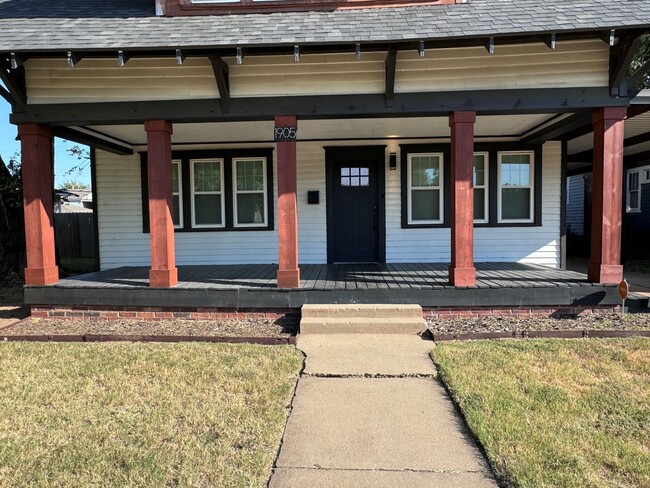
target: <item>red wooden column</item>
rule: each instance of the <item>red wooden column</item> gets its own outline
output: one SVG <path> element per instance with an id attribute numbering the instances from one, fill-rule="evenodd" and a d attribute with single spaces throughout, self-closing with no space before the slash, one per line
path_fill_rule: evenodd
<path id="1" fill-rule="evenodd" d="M 281 141 L 277 142 L 278 178 L 278 228 L 279 266 L 277 274 L 277 280 L 278 288 L 298 288 L 300 284 L 300 271 L 298 265 L 298 232 L 297 209 L 297 168 L 296 143 L 294 139 L 289 141 Z M 279 116 L 275 118 L 275 128 L 288 127 L 297 127 L 297 119 L 293 116 Z"/>
<path id="2" fill-rule="evenodd" d="M 37 124 L 22 124 L 17 128 L 21 144 L 24 212 L 27 266 L 25 270 L 25 284 L 30 285 L 48 285 L 58 282 L 59 276 L 55 255 L 55 242 L 53 222 L 53 190 L 52 132 L 48 126 Z"/>
<path id="3" fill-rule="evenodd" d="M 474 266 L 473 247 L 473 171 L 474 125 L 477 115 L 472 111 L 458 111 L 450 114 L 451 140 L 451 264 L 449 270 L 450 284 L 457 286 L 476 286 L 476 271 Z"/>
<path id="4" fill-rule="evenodd" d="M 593 115 L 594 132 L 592 214 L 591 257 L 588 272 L 589 281 L 596 283 L 619 283 L 623 277 L 623 268 L 620 263 L 623 177 L 624 123 L 628 109 L 620 107 L 599 108 Z"/>
<path id="5" fill-rule="evenodd" d="M 175 264 L 175 253 L 174 230 L 172 215 L 172 186 L 171 137 L 173 130 L 171 122 L 164 120 L 151 120 L 145 122 L 145 129 L 147 133 L 148 167 L 148 182 L 151 259 L 150 282 L 150 287 L 172 287 L 178 283 L 178 273 Z"/>

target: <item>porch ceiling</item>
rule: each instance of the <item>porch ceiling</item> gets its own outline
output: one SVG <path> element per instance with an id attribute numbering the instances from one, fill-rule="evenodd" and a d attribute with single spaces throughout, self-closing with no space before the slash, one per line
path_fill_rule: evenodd
<path id="1" fill-rule="evenodd" d="M 411 117 L 405 118 L 308 120 L 299 121 L 299 140 L 390 139 L 448 138 L 450 134 L 448 117 Z M 240 143 L 273 142 L 273 121 L 259 121 L 257 122 L 205 123 L 174 124 L 173 144 Z M 531 129 L 550 120 L 553 116 L 546 114 L 517 115 L 477 116 L 475 128 L 475 136 L 481 138 L 517 138 Z M 112 137 L 133 146 L 146 146 L 146 134 L 142 125 L 105 125 L 87 128 L 93 131 Z"/>

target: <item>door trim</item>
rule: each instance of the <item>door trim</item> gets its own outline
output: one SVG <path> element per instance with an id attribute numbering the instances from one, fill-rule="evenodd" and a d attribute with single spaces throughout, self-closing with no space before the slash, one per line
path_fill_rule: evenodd
<path id="1" fill-rule="evenodd" d="M 334 210 L 331 204 L 333 200 L 334 165 L 338 162 L 350 161 L 351 159 L 355 162 L 372 161 L 376 163 L 378 182 L 378 249 L 377 255 L 380 263 L 386 263 L 386 229 L 385 206 L 385 174 L 386 168 L 385 155 L 386 145 L 373 145 L 369 146 L 325 146 L 326 178 L 327 250 L 327 263 L 332 265 L 333 243 Z"/>

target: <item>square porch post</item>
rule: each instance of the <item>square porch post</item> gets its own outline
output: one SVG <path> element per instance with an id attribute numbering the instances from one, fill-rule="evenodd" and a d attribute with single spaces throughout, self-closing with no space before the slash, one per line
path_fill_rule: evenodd
<path id="1" fill-rule="evenodd" d="M 164 120 L 150 120 L 145 122 L 145 129 L 147 133 L 147 150 L 149 210 L 151 258 L 150 281 L 150 287 L 171 287 L 178 284 L 178 273 L 175 264 L 175 253 L 174 226 L 172 216 L 172 165 L 171 136 L 173 132 L 172 122 Z"/>
<path id="2" fill-rule="evenodd" d="M 620 263 L 621 251 L 622 203 L 623 179 L 624 122 L 628 110 L 623 107 L 606 107 L 596 110 L 593 115 L 594 135 L 594 144 L 591 247 L 591 256 L 588 271 L 589 282 L 598 283 L 619 283 L 623 277 L 623 267 Z"/>
<path id="3" fill-rule="evenodd" d="M 30 285 L 49 285 L 58 282 L 59 276 L 55 255 L 55 249 L 53 195 L 52 133 L 48 126 L 39 124 L 20 124 L 18 130 L 21 146 L 24 214 L 27 264 L 25 271 L 25 284 Z"/>
<path id="4" fill-rule="evenodd" d="M 449 270 L 449 276 L 450 284 L 456 286 L 476 286 L 476 271 L 474 266 L 473 247 L 473 179 L 474 125 L 476 118 L 476 113 L 472 111 L 459 111 L 450 114 L 451 140 L 451 263 Z"/>
<path id="5" fill-rule="evenodd" d="M 296 144 L 295 140 L 277 141 L 278 181 L 278 234 L 279 266 L 277 274 L 277 288 L 298 288 L 300 284 L 300 271 L 298 265 L 298 231 L 297 208 L 297 165 Z M 275 128 L 292 127 L 297 127 L 297 119 L 293 116 L 279 116 L 275 118 Z"/>

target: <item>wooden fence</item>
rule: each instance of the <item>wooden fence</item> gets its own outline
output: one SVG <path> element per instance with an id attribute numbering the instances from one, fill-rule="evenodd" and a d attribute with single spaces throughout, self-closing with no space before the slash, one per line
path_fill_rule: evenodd
<path id="1" fill-rule="evenodd" d="M 95 242 L 94 225 L 93 221 L 94 215 L 91 213 L 57 213 L 55 216 L 55 232 L 57 255 L 61 259 L 95 258 Z"/>

